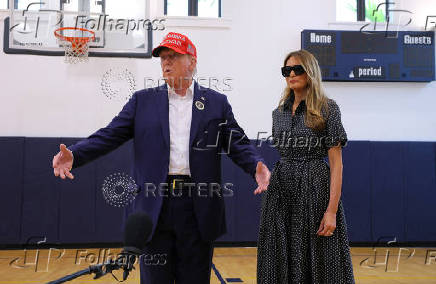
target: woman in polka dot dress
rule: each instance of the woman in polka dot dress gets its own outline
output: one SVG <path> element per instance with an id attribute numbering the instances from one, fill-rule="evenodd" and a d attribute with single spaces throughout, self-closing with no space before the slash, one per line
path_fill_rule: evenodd
<path id="1" fill-rule="evenodd" d="M 260 284 L 309 283 L 330 283 L 334 284 L 347 283 L 354 283 L 353 273 L 344 212 L 340 198 L 342 182 L 342 148 L 347 142 L 346 133 L 342 125 L 339 108 L 335 101 L 326 97 L 321 86 L 321 72 L 317 61 L 313 55 L 306 51 L 300 50 L 289 54 L 284 61 L 282 73 L 286 80 L 287 86 L 277 109 L 273 111 L 273 146 L 277 148 L 281 156 L 280 160 L 275 164 L 268 189 L 263 196 L 258 248 L 257 281 Z M 329 160 L 329 165 L 324 161 L 327 156 Z"/>

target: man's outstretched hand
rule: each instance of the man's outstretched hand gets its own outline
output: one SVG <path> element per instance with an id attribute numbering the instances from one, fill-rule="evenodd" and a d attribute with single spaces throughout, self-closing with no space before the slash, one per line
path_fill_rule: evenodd
<path id="1" fill-rule="evenodd" d="M 259 194 L 263 192 L 264 191 L 266 191 L 269 184 L 271 174 L 269 170 L 265 164 L 261 162 L 258 162 L 257 164 L 255 178 L 258 185 L 257 189 L 254 192 L 254 194 Z"/>
<path id="2" fill-rule="evenodd" d="M 71 151 L 67 149 L 65 145 L 64 144 L 60 144 L 60 151 L 57 155 L 53 157 L 53 163 L 54 175 L 56 176 L 60 176 L 63 180 L 67 177 L 71 179 L 75 178 L 74 177 L 70 172 L 72 168 L 73 162 L 73 155 Z"/>

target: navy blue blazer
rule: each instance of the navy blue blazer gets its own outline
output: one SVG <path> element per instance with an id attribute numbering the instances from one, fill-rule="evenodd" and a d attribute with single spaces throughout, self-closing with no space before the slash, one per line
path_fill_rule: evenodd
<path id="1" fill-rule="evenodd" d="M 105 127 L 100 129 L 93 134 L 68 148 L 73 152 L 74 158 L 73 168 L 83 165 L 115 149 L 130 139 L 134 138 L 134 158 L 133 177 L 140 190 L 134 201 L 125 208 L 125 218 L 132 213 L 140 211 L 148 214 L 152 220 L 154 233 L 162 203 L 162 197 L 157 190 L 155 196 L 144 189 L 145 185 L 152 183 L 157 186 L 166 182 L 169 169 L 170 141 L 169 126 L 169 110 L 168 91 L 166 84 L 155 88 L 146 89 L 135 92 L 117 116 Z M 211 89 L 202 87 L 194 81 L 194 91 L 190 137 L 189 165 L 192 179 L 196 183 L 216 183 L 221 184 L 221 159 L 222 153 L 226 153 L 232 160 L 246 172 L 254 177 L 258 161 L 263 161 L 235 119 L 226 96 Z M 226 232 L 224 197 L 217 194 L 209 194 L 204 190 L 201 195 L 193 194 L 195 215 L 198 222 L 200 233 L 203 239 L 211 242 Z"/>

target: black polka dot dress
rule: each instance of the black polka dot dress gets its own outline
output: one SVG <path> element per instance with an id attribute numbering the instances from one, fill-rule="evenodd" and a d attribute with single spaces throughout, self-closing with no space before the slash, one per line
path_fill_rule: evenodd
<path id="1" fill-rule="evenodd" d="M 326 159 L 329 147 L 340 144 L 344 147 L 347 140 L 346 133 L 342 125 L 339 107 L 333 100 L 328 99 L 328 111 L 323 112 L 326 122 L 326 128 L 318 133 L 304 125 L 304 114 L 306 110 L 305 101 L 301 102 L 292 117 L 291 107 L 294 99 L 292 94 L 283 111 L 279 109 L 273 110 L 273 138 L 270 144 L 278 149 L 281 159 L 274 165 L 268 189 L 263 195 L 258 245 L 257 284 L 309 283 L 330 283 L 334 284 L 347 283 L 354 283 L 353 271 L 348 240 L 345 217 L 341 201 L 339 203 L 335 231 L 331 237 L 319 236 L 316 233 L 328 205 L 330 190 L 330 171 Z"/>

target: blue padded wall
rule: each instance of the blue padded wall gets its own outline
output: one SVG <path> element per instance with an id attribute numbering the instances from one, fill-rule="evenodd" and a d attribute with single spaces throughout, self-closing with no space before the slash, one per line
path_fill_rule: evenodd
<path id="1" fill-rule="evenodd" d="M 25 138 L 24 143 L 24 149 L 23 178 L 22 213 L 21 220 L 17 220 L 21 225 L 21 230 L 20 243 L 26 243 L 30 237 L 46 237 L 47 243 L 55 243 L 60 242 L 59 237 L 59 207 L 60 201 L 59 180 L 53 178 L 52 159 L 54 151 L 59 146 L 60 138 Z M 14 179 L 14 176 L 4 177 Z M 11 188 L 10 191 L 16 191 Z"/>
<path id="2" fill-rule="evenodd" d="M 373 241 L 372 237 L 371 206 L 371 170 L 370 147 L 370 143 L 365 141 L 356 141 L 354 142 L 349 142 L 347 146 L 343 148 L 343 181 L 342 200 L 346 218 L 349 238 L 356 242 L 364 242 Z"/>
<path id="3" fill-rule="evenodd" d="M 405 150 L 408 143 L 398 142 L 394 143 L 386 142 L 370 142 L 371 152 L 370 151 L 371 161 L 371 193 L 372 229 L 372 240 L 393 236 L 396 237 L 398 242 L 402 242 L 406 241 L 405 234 L 405 181 L 406 177 L 405 164 Z"/>
<path id="4" fill-rule="evenodd" d="M 95 242 L 96 212 L 96 196 L 100 194 L 96 188 L 96 168 L 100 161 L 96 160 L 95 162 L 86 165 L 73 171 L 75 178 L 72 180 L 68 179 L 64 180 L 59 180 L 60 185 L 59 189 L 60 195 L 59 212 L 60 216 L 59 221 L 59 237 L 62 243 L 78 243 Z M 70 145 L 75 143 L 80 139 L 61 138 L 63 144 Z"/>
<path id="5" fill-rule="evenodd" d="M 410 241 L 436 241 L 435 211 L 436 197 L 435 175 L 436 171 L 435 163 L 436 157 L 436 143 L 428 143 L 422 142 L 418 144 L 409 143 L 405 149 L 406 157 L 404 167 L 407 174 L 404 183 L 406 204 L 404 213 L 405 217 L 405 229 L 406 239 Z"/>
<path id="6" fill-rule="evenodd" d="M 20 243 L 22 212 L 23 185 L 24 153 L 24 138 L 20 138 L 0 138 L 0 159 L 3 163 L 0 163 L 0 172 L 1 176 L 0 181 L 0 189 L 2 198 L 0 198 L 0 216 L 2 216 L 2 220 L 0 223 L 0 244 L 11 244 Z"/>
<path id="7" fill-rule="evenodd" d="M 59 142 L 68 145 L 80 140 L 76 138 L 52 138 L 0 137 L 0 158 L 4 161 L 0 165 L 0 187 L 1 193 L 0 212 L 3 219 L 0 223 L 0 245 L 25 244 L 30 238 L 39 239 L 46 237 L 46 242 L 59 244 L 82 243 L 110 243 L 122 241 L 122 219 L 123 209 L 110 206 L 104 200 L 100 189 L 106 176 L 119 172 L 131 174 L 131 162 L 134 155 L 131 140 L 111 153 L 73 171 L 75 180 L 61 180 L 53 176 L 52 159 L 59 149 Z M 380 239 L 388 239 L 397 238 L 397 242 L 436 242 L 435 210 L 436 198 L 436 142 L 388 142 L 350 141 L 343 151 L 344 168 L 342 198 L 345 211 L 349 237 L 351 242 L 376 242 Z M 256 186 L 253 179 L 236 166 L 228 157 L 223 156 L 222 163 L 223 183 L 232 183 L 233 196 L 225 198 L 228 233 L 217 240 L 224 242 L 249 242 L 256 241 L 260 215 L 261 196 L 252 194 Z M 277 152 L 266 143 L 258 149 L 271 169 L 279 157 Z"/>

